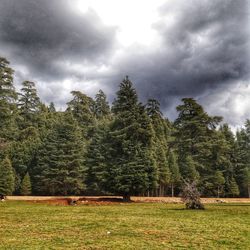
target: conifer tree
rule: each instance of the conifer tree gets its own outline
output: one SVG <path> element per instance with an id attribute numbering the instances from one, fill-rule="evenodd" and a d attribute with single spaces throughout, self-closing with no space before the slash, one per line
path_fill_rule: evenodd
<path id="1" fill-rule="evenodd" d="M 239 189 L 237 184 L 234 178 L 235 177 L 231 177 L 231 178 L 228 183 L 229 183 L 227 189 L 228 187 L 228 193 L 230 197 L 238 197 L 239 195 Z"/>
<path id="2" fill-rule="evenodd" d="M 23 87 L 21 89 L 21 93 L 19 93 L 19 99 L 18 104 L 20 112 L 20 116 L 21 115 L 23 119 L 22 124 L 22 128 L 25 128 L 29 126 L 34 126 L 36 122 L 35 120 L 36 118 L 35 114 L 39 111 L 40 107 L 40 99 L 37 94 L 37 91 L 35 87 L 35 83 L 30 81 L 25 81 L 22 83 Z"/>
<path id="3" fill-rule="evenodd" d="M 12 140 L 15 138 L 16 132 L 16 126 L 15 122 L 16 116 L 16 103 L 15 103 L 17 96 L 13 83 L 13 76 L 14 72 L 9 66 L 9 62 L 4 58 L 0 57 L 0 138 L 2 138 L 2 140 Z"/>
<path id="4" fill-rule="evenodd" d="M 95 97 L 95 102 L 94 111 L 95 115 L 98 119 L 102 119 L 102 118 L 110 116 L 110 109 L 109 105 L 107 101 L 107 98 L 105 94 L 102 90 L 99 90 Z"/>
<path id="5" fill-rule="evenodd" d="M 77 121 L 82 130 L 82 131 L 84 138 L 90 139 L 90 138 L 93 134 L 94 128 L 96 124 L 95 125 L 94 109 L 95 103 L 93 99 L 84 94 L 79 91 L 72 91 L 71 94 L 73 95 L 73 99 L 69 102 L 68 101 L 68 106 L 67 110 L 72 112 L 72 113 L 74 117 Z"/>
<path id="6" fill-rule="evenodd" d="M 84 146 L 81 138 L 81 134 L 77 123 L 70 112 L 66 112 L 59 117 L 55 122 L 50 132 L 45 139 L 40 149 L 37 154 L 36 165 L 33 170 L 33 183 L 36 183 L 33 190 L 38 194 L 63 195 L 78 194 L 83 191 L 84 185 L 83 186 L 84 176 L 84 167 L 83 162 Z"/>
<path id="7" fill-rule="evenodd" d="M 15 179 L 13 170 L 11 165 L 11 161 L 6 157 L 5 159 L 0 162 L 0 194 L 5 195 L 12 195 L 13 191 L 14 191 Z"/>
<path id="8" fill-rule="evenodd" d="M 110 148 L 108 137 L 110 124 L 105 122 L 106 123 L 100 123 L 96 129 L 93 137 L 88 147 L 86 156 L 85 160 L 86 168 L 86 179 L 87 193 L 93 195 L 93 194 L 98 195 L 102 194 L 104 190 L 106 173 L 107 167 L 110 161 L 110 156 L 109 152 Z"/>
<path id="9" fill-rule="evenodd" d="M 236 133 L 236 152 L 237 164 L 235 170 L 235 179 L 236 179 L 238 184 L 239 184 L 240 193 L 241 195 L 246 197 L 250 197 L 250 178 L 249 180 L 250 172 L 250 120 L 245 121 L 245 127 Z"/>
<path id="10" fill-rule="evenodd" d="M 143 106 L 139 104 L 136 92 L 132 85 L 131 81 L 126 77 L 120 85 L 120 87 L 113 105 L 113 110 L 115 117 L 113 122 L 110 127 L 110 146 L 109 151 L 110 161 L 107 166 L 104 174 L 105 178 L 104 185 L 105 190 L 123 196 L 124 200 L 130 200 L 130 195 L 142 194 L 155 186 L 155 167 L 153 157 L 150 151 L 152 135 L 152 128 L 150 122 Z"/>
<path id="11" fill-rule="evenodd" d="M 183 178 L 187 178 L 193 180 L 199 178 L 201 184 L 210 174 L 212 151 L 215 141 L 217 141 L 216 132 L 215 128 L 223 118 L 215 116 L 215 117 L 210 116 L 204 111 L 202 106 L 197 103 L 194 99 L 190 98 L 182 98 L 183 104 L 178 106 L 177 105 L 178 117 L 174 123 L 175 129 L 174 135 L 175 137 L 175 145 L 177 149 L 178 157 L 178 164 L 180 167 L 180 171 Z"/>
<path id="12" fill-rule="evenodd" d="M 218 170 L 216 172 L 215 170 L 214 178 L 214 182 L 215 186 L 217 189 L 217 196 L 219 199 L 220 195 L 220 194 L 223 188 L 223 186 L 225 183 L 225 179 L 222 172 Z"/>
<path id="13" fill-rule="evenodd" d="M 49 112 L 54 113 L 56 112 L 56 110 L 55 106 L 53 102 L 50 103 L 48 108 Z"/>
<path id="14" fill-rule="evenodd" d="M 28 172 L 27 172 L 24 177 L 21 183 L 20 194 L 23 195 L 28 196 L 26 195 L 31 195 L 32 191 L 31 182 L 30 177 Z"/>
<path id="15" fill-rule="evenodd" d="M 158 181 L 158 189 L 156 195 L 163 196 L 165 195 L 168 186 L 170 182 L 170 173 L 168 161 L 167 157 L 168 147 L 169 128 L 168 128 L 166 123 L 162 116 L 160 109 L 160 105 L 158 101 L 154 99 L 149 99 L 146 108 L 147 113 L 150 118 L 151 124 L 153 129 L 152 140 L 152 152 L 156 164 Z"/>

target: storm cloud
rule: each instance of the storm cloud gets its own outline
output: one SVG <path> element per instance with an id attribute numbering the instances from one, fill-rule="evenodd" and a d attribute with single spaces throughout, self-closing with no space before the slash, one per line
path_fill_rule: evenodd
<path id="1" fill-rule="evenodd" d="M 246 118 L 250 118 L 250 112 L 247 108 L 250 93 L 248 89 L 249 79 L 249 0 L 215 0 L 165 1 L 157 10 L 157 21 L 153 21 L 150 28 L 155 32 L 156 41 L 148 45 L 135 43 L 125 46 L 119 43 L 117 36 L 119 29 L 118 24 L 106 25 L 93 7 L 83 13 L 75 11 L 72 7 L 73 1 L 61 0 L 45 0 L 41 1 L 27 0 L 0 0 L 0 54 L 8 58 L 15 67 L 17 83 L 27 78 L 36 81 L 40 95 L 46 102 L 55 100 L 55 92 L 57 105 L 62 106 L 68 99 L 70 90 L 79 89 L 92 96 L 100 88 L 105 89 L 111 101 L 119 83 L 125 75 L 129 75 L 137 89 L 141 100 L 145 101 L 149 98 L 155 98 L 159 100 L 166 115 L 173 119 L 175 115 L 175 107 L 182 97 L 193 97 L 203 104 L 208 113 L 225 116 L 225 120 L 233 126 L 241 125 Z M 140 18 L 140 9 L 137 16 Z"/>
<path id="2" fill-rule="evenodd" d="M 50 81 L 67 78 L 71 73 L 77 76 L 79 71 L 71 67 L 74 64 L 88 65 L 93 63 L 100 64 L 111 50 L 113 45 L 115 30 L 111 27 L 105 27 L 95 12 L 90 10 L 84 15 L 80 15 L 73 11 L 69 1 L 63 0 L 59 1 L 55 0 L 45 0 L 41 1 L 27 0 L 0 0 L 0 33 L 1 49 L 6 49 L 6 54 L 16 58 L 14 60 L 26 67 L 31 74 L 40 77 L 44 80 Z M 82 76 L 81 71 L 78 76 Z"/>

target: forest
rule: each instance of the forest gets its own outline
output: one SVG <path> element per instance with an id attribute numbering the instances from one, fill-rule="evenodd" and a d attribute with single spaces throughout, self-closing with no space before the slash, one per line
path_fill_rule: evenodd
<path id="1" fill-rule="evenodd" d="M 128 77 L 121 82 L 112 105 L 107 101 L 105 93 L 101 90 L 92 98 L 77 90 L 71 92 L 72 98 L 67 104 L 65 111 L 57 111 L 52 101 L 49 105 L 42 102 L 39 98 L 34 81 L 23 81 L 21 90 L 17 93 L 14 83 L 14 72 L 9 63 L 5 58 L 0 57 L 0 195 L 119 195 L 128 201 L 132 195 L 149 196 L 179 196 L 184 181 L 195 181 L 202 196 L 207 197 L 250 197 L 250 120 L 246 120 L 245 125 L 234 134 L 227 123 L 223 123 L 223 117 L 209 115 L 197 101 L 192 98 L 183 98 L 181 104 L 176 107 L 177 117 L 175 121 L 171 121 L 161 113 L 159 101 L 150 98 L 145 104 L 140 103 L 136 91 Z"/>

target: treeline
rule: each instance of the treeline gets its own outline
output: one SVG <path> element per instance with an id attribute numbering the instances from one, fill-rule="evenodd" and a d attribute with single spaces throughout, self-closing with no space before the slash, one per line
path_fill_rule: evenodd
<path id="1" fill-rule="evenodd" d="M 127 76 L 120 85 L 115 99 L 110 108 L 104 93 L 100 90 L 94 99 L 79 91 L 72 91 L 72 100 L 68 102 L 66 110 L 62 112 L 56 110 L 53 103 L 48 106 L 41 102 L 33 82 L 27 81 L 23 82 L 21 92 L 17 93 L 13 85 L 13 71 L 6 59 L 0 57 L 0 193 L 6 195 L 16 194 L 27 195 L 121 195 L 127 200 L 132 195 L 155 196 L 174 196 L 179 195 L 182 184 L 185 180 L 196 181 L 202 196 L 233 197 L 248 197 L 250 193 L 250 121 L 246 120 L 245 127 L 234 135 L 227 124 L 222 124 L 222 117 L 209 116 L 199 104 L 193 98 L 184 98 L 181 105 L 177 106 L 178 117 L 173 123 L 163 117 L 158 100 L 151 99 L 144 105 L 138 101 L 137 93 Z"/>

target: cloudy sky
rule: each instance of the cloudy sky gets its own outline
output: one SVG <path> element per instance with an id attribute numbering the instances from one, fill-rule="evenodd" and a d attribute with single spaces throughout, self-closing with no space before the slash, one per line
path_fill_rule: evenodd
<path id="1" fill-rule="evenodd" d="M 45 102 L 54 101 L 57 107 L 64 107 L 66 102 L 71 98 L 70 90 L 79 90 L 93 97 L 100 88 L 106 92 L 110 101 L 114 98 L 114 94 L 125 75 L 129 75 L 137 90 L 141 101 L 145 101 L 149 98 L 155 98 L 159 100 L 165 115 L 172 119 L 176 118 L 175 108 L 183 97 L 194 97 L 203 105 L 210 115 L 224 115 L 224 120 L 234 127 L 242 125 L 246 118 L 250 118 L 250 34 L 250 0 L 110 0 L 0 0 L 0 55 L 8 59 L 15 70 L 15 83 L 18 88 L 23 80 L 31 80 L 36 82 L 40 97 Z"/>

